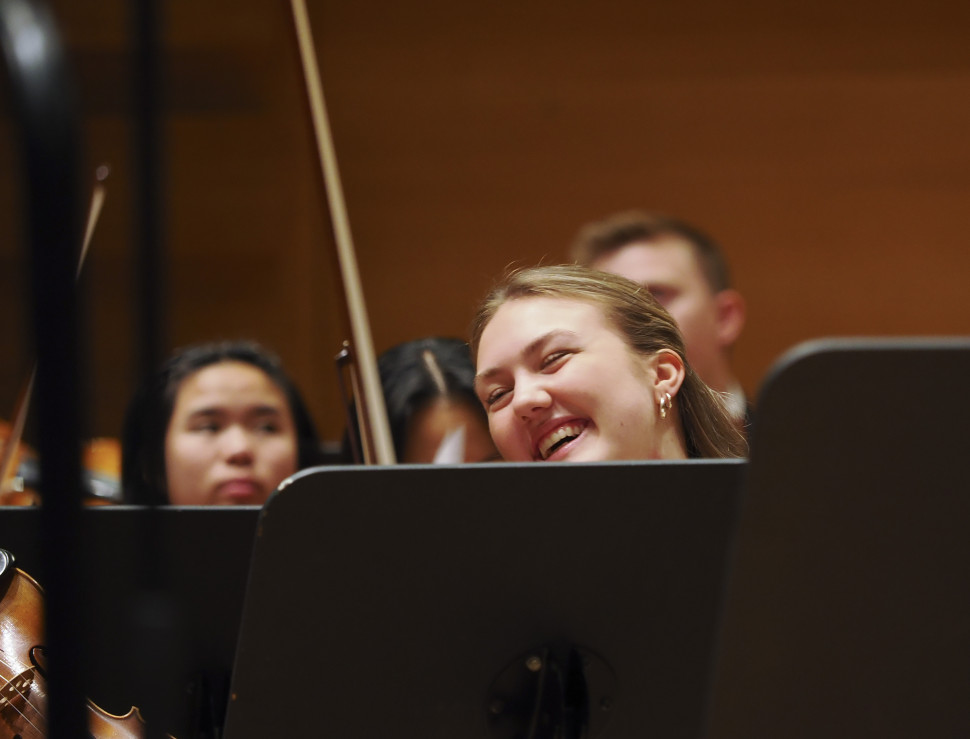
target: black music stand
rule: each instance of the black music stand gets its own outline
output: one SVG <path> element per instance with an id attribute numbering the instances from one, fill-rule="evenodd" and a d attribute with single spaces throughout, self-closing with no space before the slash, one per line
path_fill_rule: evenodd
<path id="1" fill-rule="evenodd" d="M 728 596 L 709 736 L 719 739 L 766 738 L 970 736 L 970 475 L 966 454 L 970 431 L 970 339 L 948 340 L 850 340 L 817 342 L 799 347 L 777 366 L 759 398 L 733 577 Z"/>
<path id="2" fill-rule="evenodd" d="M 166 706 L 170 715 L 146 715 L 153 726 L 164 728 L 182 739 L 220 728 L 241 618 L 244 597 L 259 511 L 259 507 L 164 507 L 156 509 L 127 506 L 107 506 L 83 509 L 81 517 L 82 530 L 92 556 L 93 576 L 85 585 L 83 608 L 75 616 L 85 622 L 85 646 L 88 696 L 107 711 L 125 714 L 133 704 L 144 710 L 156 701 L 159 684 L 179 694 Z M 0 508 L 0 547 L 13 552 L 17 566 L 38 579 L 41 553 L 40 509 L 5 507 Z M 153 541 L 152 564 L 159 563 L 155 579 L 164 586 L 158 593 L 163 599 L 155 613 L 143 613 L 154 604 L 143 602 L 146 582 L 144 542 Z M 152 623 L 156 643 L 146 644 L 137 624 Z"/>
<path id="3" fill-rule="evenodd" d="M 726 556 L 733 533 L 743 461 L 582 465 L 499 464 L 456 467 L 328 468 L 301 474 L 269 500 L 260 521 L 226 723 L 227 739 L 273 736 L 479 738 L 516 736 L 531 711 L 516 690 L 537 690 L 543 666 L 560 657 L 545 684 L 561 679 L 570 691 L 585 664 L 589 736 L 614 737 L 654 736 L 696 738 L 703 727 Z M 579 704 L 554 693 L 538 713 L 561 718 Z M 552 736 L 549 725 L 538 725 L 534 737 Z"/>

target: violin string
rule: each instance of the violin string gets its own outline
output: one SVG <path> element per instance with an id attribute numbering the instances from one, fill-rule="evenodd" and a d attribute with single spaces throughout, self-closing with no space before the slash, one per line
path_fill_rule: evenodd
<path id="1" fill-rule="evenodd" d="M 43 712 L 31 702 L 30 698 L 22 693 L 10 680 L 3 678 L 6 687 L 11 687 L 13 691 L 23 698 L 27 706 L 31 706 L 38 715 L 38 718 L 46 722 Z M 19 709 L 13 703 L 8 701 L 6 705 L 13 709 L 22 718 L 35 730 L 41 734 L 45 733 L 43 728 L 38 726 Z M 10 666 L 0 660 L 0 664 L 12 670 Z"/>
<path id="2" fill-rule="evenodd" d="M 31 696 L 23 694 L 15 685 L 12 685 L 12 680 L 16 679 L 23 672 L 21 671 L 11 679 L 0 677 L 4 682 L 4 687 L 10 686 L 20 697 L 24 699 L 25 703 L 33 709 L 41 719 L 45 719 L 44 712 L 31 701 Z M 12 673 L 17 672 L 15 666 L 8 663 L 0 658 L 0 664 Z"/>
<path id="3" fill-rule="evenodd" d="M 24 670 L 18 670 L 16 666 L 0 658 L 0 666 L 4 667 L 9 672 L 15 675 L 11 678 L 7 678 L 0 676 L 0 680 L 4 681 L 4 687 L 11 686 L 11 681 L 23 673 Z M 43 718 L 43 712 L 32 703 L 29 696 L 23 694 L 14 686 L 12 686 L 13 691 L 18 693 L 25 701 L 29 705 Z M 29 666 L 25 669 L 31 669 Z"/>

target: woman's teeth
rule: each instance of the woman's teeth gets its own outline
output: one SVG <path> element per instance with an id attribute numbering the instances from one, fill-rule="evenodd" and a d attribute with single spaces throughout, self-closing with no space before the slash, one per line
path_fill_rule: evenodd
<path id="1" fill-rule="evenodd" d="M 539 444 L 539 452 L 542 459 L 547 459 L 550 454 L 563 443 L 576 437 L 583 431 L 583 425 L 564 425 L 546 436 Z"/>

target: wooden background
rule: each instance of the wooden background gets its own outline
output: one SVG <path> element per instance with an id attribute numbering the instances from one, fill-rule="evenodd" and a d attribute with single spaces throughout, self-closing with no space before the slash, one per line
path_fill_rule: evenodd
<path id="1" fill-rule="evenodd" d="M 953 0 L 912 3 L 831 0 L 786 6 L 769 0 L 589 3 L 576 0 L 470 3 L 437 0 L 376 4 L 310 0 L 310 11 L 377 350 L 430 333 L 464 336 L 476 300 L 508 263 L 560 262 L 579 225 L 620 209 L 645 206 L 689 219 L 722 241 L 749 306 L 749 322 L 736 352 L 737 368 L 750 395 L 778 355 L 801 340 L 830 335 L 964 334 L 970 331 L 966 224 L 970 189 L 970 5 Z M 214 337 L 252 337 L 278 351 L 303 390 L 325 438 L 337 439 L 342 427 L 331 359 L 343 337 L 328 225 L 288 5 L 283 2 L 172 0 L 163 4 L 164 122 L 163 233 L 168 255 L 164 278 L 167 349 Z M 132 184 L 129 8 L 119 0 L 83 3 L 54 2 L 83 100 L 86 173 L 104 161 L 112 166 L 107 202 L 84 279 L 85 410 L 89 435 L 116 435 L 137 375 Z M 6 340 L 0 368 L 0 418 L 8 416 L 28 366 L 18 161 L 7 111 L 0 132 L 0 309 Z M 923 387 L 898 390 L 932 397 L 932 367 Z"/>

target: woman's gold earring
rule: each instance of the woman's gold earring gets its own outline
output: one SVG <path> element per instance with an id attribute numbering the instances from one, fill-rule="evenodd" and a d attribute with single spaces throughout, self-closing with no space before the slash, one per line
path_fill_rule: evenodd
<path id="1" fill-rule="evenodd" d="M 667 414 L 667 410 L 672 409 L 672 399 L 670 393 L 665 393 L 659 402 L 660 414 L 661 419 L 666 419 Z"/>

